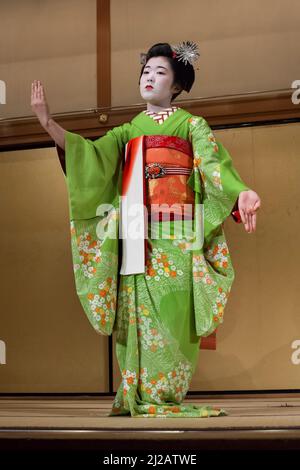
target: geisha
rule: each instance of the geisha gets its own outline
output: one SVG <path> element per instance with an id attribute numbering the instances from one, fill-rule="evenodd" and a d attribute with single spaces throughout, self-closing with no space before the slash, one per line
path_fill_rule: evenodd
<path id="1" fill-rule="evenodd" d="M 261 204 L 259 196 L 243 182 L 233 165 L 229 152 L 215 137 L 204 117 L 194 115 L 171 103 L 183 90 L 190 92 L 195 76 L 193 64 L 199 55 L 196 44 L 188 41 L 175 46 L 165 43 L 154 44 L 141 58 L 142 67 L 139 82 L 141 96 L 148 106 L 129 122 L 109 130 L 105 135 L 94 141 L 63 129 L 51 116 L 42 83 L 36 80 L 32 83 L 31 105 L 41 124 L 54 140 L 67 184 L 69 202 L 72 256 L 77 293 L 84 311 L 93 327 L 100 334 L 109 335 L 116 331 L 116 352 L 122 379 L 114 400 L 109 416 L 155 417 L 204 417 L 226 415 L 226 411 L 217 407 L 183 403 L 197 364 L 201 339 L 213 333 L 223 321 L 224 310 L 234 278 L 234 272 L 223 228 L 224 221 L 231 215 L 236 222 L 243 223 L 246 231 L 251 234 L 256 228 L 256 214 Z M 130 221 L 124 210 L 125 197 L 127 205 L 143 204 L 147 209 L 151 208 L 151 218 L 141 214 L 140 221 L 144 228 L 144 237 L 139 240 L 116 236 L 120 228 L 124 232 Z M 197 222 L 203 213 L 203 243 L 193 245 L 193 237 L 178 230 L 184 222 Z M 179 209 L 172 212 L 172 218 L 160 208 L 174 206 Z M 163 233 L 171 226 L 170 237 L 156 236 Z M 97 235 L 100 227 L 105 228 L 101 237 Z M 104 212 L 98 209 L 104 205 L 110 208 Z M 189 211 L 180 211 L 187 204 Z"/>

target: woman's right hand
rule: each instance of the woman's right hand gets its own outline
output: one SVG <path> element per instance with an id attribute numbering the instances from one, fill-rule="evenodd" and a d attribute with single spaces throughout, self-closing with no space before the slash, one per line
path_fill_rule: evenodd
<path id="1" fill-rule="evenodd" d="M 31 87 L 31 107 L 34 112 L 37 116 L 43 128 L 47 128 L 48 121 L 51 117 L 44 90 L 43 86 L 39 80 L 33 80 Z"/>

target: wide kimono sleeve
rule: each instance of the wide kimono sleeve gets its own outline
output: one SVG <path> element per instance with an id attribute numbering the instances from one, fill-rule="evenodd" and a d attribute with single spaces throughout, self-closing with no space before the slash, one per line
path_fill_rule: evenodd
<path id="1" fill-rule="evenodd" d="M 114 128 L 101 137 L 94 141 L 84 138 L 78 134 L 66 131 L 65 138 L 65 151 L 56 145 L 59 158 L 64 172 L 68 195 L 70 223 L 72 257 L 76 291 L 84 311 L 93 327 L 99 334 L 111 335 L 114 325 L 116 312 L 119 260 L 119 207 L 122 179 L 123 151 L 128 138 L 129 123 Z"/>
<path id="2" fill-rule="evenodd" d="M 195 205 L 201 206 L 201 213 L 203 232 L 203 242 L 201 247 L 193 250 L 193 285 L 195 312 L 195 320 L 197 335 L 206 337 L 213 333 L 223 321 L 224 310 L 234 278 L 234 270 L 231 259 L 223 228 L 223 223 L 232 212 L 236 205 L 240 192 L 251 189 L 242 180 L 234 166 L 230 155 L 222 143 L 217 141 L 210 127 L 205 119 L 199 116 L 194 116 L 189 119 L 189 137 L 192 144 L 194 161 L 192 173 L 189 178 L 188 183 L 193 189 L 195 194 Z"/>

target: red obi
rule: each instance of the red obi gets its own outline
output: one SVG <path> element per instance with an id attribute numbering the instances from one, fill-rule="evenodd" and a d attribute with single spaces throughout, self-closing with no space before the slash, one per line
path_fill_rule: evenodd
<path id="1" fill-rule="evenodd" d="M 193 155 L 191 143 L 181 138 L 173 136 L 157 136 L 145 136 L 144 142 L 145 154 L 146 201 L 149 221 L 151 217 L 153 221 L 166 220 L 193 219 L 194 190 L 186 183 L 193 169 Z"/>

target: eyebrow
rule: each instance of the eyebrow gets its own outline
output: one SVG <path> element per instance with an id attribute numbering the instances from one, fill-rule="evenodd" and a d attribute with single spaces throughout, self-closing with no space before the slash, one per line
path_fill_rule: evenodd
<path id="1" fill-rule="evenodd" d="M 166 70 L 169 70 L 165 67 L 161 66 L 157 66 L 156 68 L 162 68 Z M 146 66 L 144 67 L 146 68 L 150 68 L 152 67 L 148 65 Z"/>

